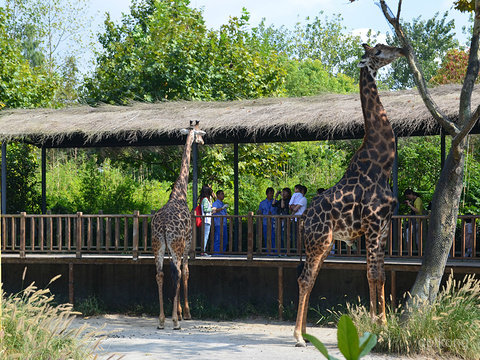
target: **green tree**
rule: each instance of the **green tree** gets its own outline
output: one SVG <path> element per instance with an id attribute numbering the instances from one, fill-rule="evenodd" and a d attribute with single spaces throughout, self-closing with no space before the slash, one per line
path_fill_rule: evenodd
<path id="1" fill-rule="evenodd" d="M 455 38 L 454 27 L 454 20 L 447 21 L 448 15 L 446 11 L 441 19 L 438 12 L 434 17 L 428 20 L 422 20 L 421 16 L 412 20 L 412 23 L 406 22 L 402 22 L 402 28 L 405 34 L 410 40 L 412 45 L 415 50 L 425 78 L 427 82 L 434 76 L 440 67 L 440 61 L 446 57 L 448 51 L 459 46 L 458 42 Z M 402 58 L 392 64 L 389 72 L 386 77 L 382 77 L 382 81 L 386 82 L 391 89 L 400 89 L 411 88 L 415 86 L 415 81 L 411 75 L 411 71 L 405 58 Z M 387 34 L 387 44 L 394 46 L 401 46 L 401 42 L 397 38 Z"/>
<path id="2" fill-rule="evenodd" d="M 7 30 L 11 37 L 20 41 L 23 54 L 31 63 L 35 67 L 44 66 L 49 73 L 55 73 L 64 61 L 64 55 L 69 56 L 80 54 L 85 45 L 85 39 L 89 39 L 84 30 L 90 26 L 92 20 L 83 15 L 88 13 L 88 0 L 52 0 L 48 1 L 28 0 L 5 0 L 6 8 L 12 14 L 6 24 Z"/>
<path id="3" fill-rule="evenodd" d="M 125 103 L 131 100 L 154 101 L 164 99 L 176 99 L 199 100 L 253 98 L 274 95 L 279 86 L 283 81 L 283 72 L 275 53 L 261 46 L 256 38 L 244 29 L 248 23 L 249 16 L 245 9 L 240 17 L 234 17 L 218 31 L 206 30 L 201 12 L 190 8 L 188 0 L 152 1 L 144 1 L 132 2 L 131 14 L 124 17 L 121 25 L 116 25 L 107 17 L 105 24 L 105 32 L 98 37 L 103 48 L 96 56 L 97 66 L 91 77 L 85 79 L 84 93 L 89 102 Z"/>
<path id="4" fill-rule="evenodd" d="M 23 57 L 15 39 L 10 36 L 7 28 L 7 24 L 12 15 L 10 11 L 0 7 L 0 77 L 1 81 L 0 88 L 0 98 L 5 105 L 9 107 L 16 108 L 47 107 L 54 104 L 54 99 L 57 88 L 56 80 L 56 76 L 50 76 L 44 71 L 33 71 L 28 60 Z"/>
<path id="5" fill-rule="evenodd" d="M 341 24 L 343 18 L 339 15 L 334 14 L 332 20 L 323 15 L 323 11 L 310 22 L 310 18 L 306 18 L 307 24 L 298 23 L 295 28 L 294 32 L 294 36 L 291 41 L 295 44 L 293 56 L 300 60 L 319 60 L 325 67 L 326 71 L 330 74 L 334 74 L 341 73 L 351 78 L 358 80 L 357 60 L 363 53 L 363 48 L 358 45 L 362 43 L 361 38 L 350 33 L 346 32 L 346 27 Z M 367 35 L 368 41 L 373 44 L 376 40 L 378 33 L 374 34 L 370 30 Z"/>
<path id="6" fill-rule="evenodd" d="M 21 212 L 34 213 L 38 213 L 40 210 L 41 197 L 39 191 L 36 174 L 39 166 L 37 158 L 36 149 L 31 145 L 20 143 L 9 143 L 6 158 L 8 164 L 7 171 L 7 191 L 8 197 L 6 213 L 13 214 Z"/>
<path id="7" fill-rule="evenodd" d="M 358 86 L 353 79 L 339 72 L 336 76 L 329 73 L 320 60 L 313 60 L 307 59 L 303 61 L 292 60 L 287 63 L 287 74 L 285 82 L 286 95 L 291 97 L 312 96 L 327 92 L 342 93 L 349 93 L 358 91 Z"/>

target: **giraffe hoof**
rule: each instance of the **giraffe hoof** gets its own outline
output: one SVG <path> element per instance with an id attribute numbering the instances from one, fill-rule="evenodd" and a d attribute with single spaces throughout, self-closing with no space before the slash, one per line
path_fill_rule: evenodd
<path id="1" fill-rule="evenodd" d="M 175 324 L 174 322 L 173 329 L 174 330 L 180 330 L 181 328 L 180 324 L 177 322 Z"/>
<path id="2" fill-rule="evenodd" d="M 303 339 L 301 340 L 297 340 L 297 343 L 296 341 L 295 347 L 306 347 L 306 343 Z"/>
<path id="3" fill-rule="evenodd" d="M 163 325 L 159 325 L 158 324 L 157 329 L 162 330 L 166 327 Z"/>

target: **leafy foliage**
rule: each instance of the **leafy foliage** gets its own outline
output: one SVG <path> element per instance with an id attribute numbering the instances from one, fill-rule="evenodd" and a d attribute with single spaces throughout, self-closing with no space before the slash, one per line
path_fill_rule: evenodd
<path id="1" fill-rule="evenodd" d="M 463 84 L 467 70 L 469 56 L 467 51 L 460 50 L 456 49 L 450 49 L 447 53 L 444 59 L 443 59 L 441 67 L 437 71 L 430 81 L 433 85 L 456 84 Z M 477 84 L 479 81 L 477 78 Z"/>
<path id="2" fill-rule="evenodd" d="M 6 25 L 8 20 L 12 16 L 10 12 L 0 7 L 0 79 L 2 79 L 0 86 L 0 98 L 5 105 L 9 107 L 15 108 L 48 107 L 54 105 L 53 101 L 57 87 L 55 76 L 49 76 L 45 71 L 39 70 L 33 71 L 30 66 L 30 63 L 23 57 L 15 39 L 10 36 Z"/>
<path id="3" fill-rule="evenodd" d="M 474 11 L 475 7 L 475 0 L 458 0 L 454 1 L 454 7 L 458 10 L 462 12 Z"/>
<path id="4" fill-rule="evenodd" d="M 369 353 L 377 343 L 377 335 L 366 332 L 359 340 L 357 329 L 351 318 L 346 315 L 342 315 L 338 323 L 337 340 L 338 338 L 338 348 L 347 360 L 357 360 Z M 311 335 L 303 334 L 304 338 L 308 340 L 329 360 L 336 360 L 336 358 L 328 354 L 328 351 L 321 341 Z"/>
<path id="5" fill-rule="evenodd" d="M 443 59 L 449 50 L 458 47 L 458 42 L 455 38 L 454 27 L 454 20 L 447 21 L 448 13 L 446 11 L 441 19 L 438 12 L 433 18 L 426 20 L 422 20 L 420 16 L 416 18 L 410 23 L 406 22 L 402 24 L 404 30 L 409 38 L 414 49 L 418 57 L 425 79 L 429 80 L 435 75 L 440 66 L 439 60 Z M 411 72 L 404 57 L 399 59 L 392 64 L 387 77 L 383 79 L 391 89 L 402 89 L 415 87 L 414 81 L 410 74 Z M 387 44 L 394 46 L 400 46 L 399 41 L 387 33 Z"/>
<path id="6" fill-rule="evenodd" d="M 137 1 L 133 3 L 131 15 L 125 16 L 121 25 L 115 25 L 108 17 L 105 23 L 105 32 L 99 39 L 104 51 L 97 54 L 97 67 L 92 77 L 85 79 L 85 93 L 88 100 L 92 102 L 124 103 L 133 100 L 154 101 L 164 99 L 208 100 L 214 99 L 219 100 L 273 96 L 283 81 L 283 73 L 276 54 L 262 46 L 257 39 L 243 29 L 248 23 L 249 15 L 245 10 L 240 18 L 234 17 L 218 31 L 206 30 L 201 12 L 188 7 L 189 0 L 173 0 L 171 1 Z"/>
<path id="7" fill-rule="evenodd" d="M 7 193 L 8 195 L 6 211 L 13 214 L 21 212 L 36 213 L 40 211 L 40 201 L 41 197 L 39 192 L 39 188 L 37 184 L 37 175 L 39 167 L 35 149 L 32 145 L 20 143 L 10 143 L 7 147 L 7 154 L 6 158 L 7 164 Z"/>
<path id="8" fill-rule="evenodd" d="M 292 60 L 287 63 L 287 74 L 285 84 L 286 92 L 288 96 L 298 97 L 305 96 L 312 96 L 327 92 L 344 93 L 348 93 L 358 91 L 358 86 L 355 84 L 353 79 L 341 73 L 334 76 L 327 72 L 324 66 L 320 60 L 313 60 L 307 59 L 303 61 Z"/>

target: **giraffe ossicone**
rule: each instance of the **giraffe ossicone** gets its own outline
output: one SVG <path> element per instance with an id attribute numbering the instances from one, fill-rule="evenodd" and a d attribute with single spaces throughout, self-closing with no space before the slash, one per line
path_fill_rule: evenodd
<path id="1" fill-rule="evenodd" d="M 180 302 L 180 281 L 183 280 L 184 298 L 183 320 L 191 319 L 188 301 L 188 280 L 189 276 L 188 261 L 188 256 L 192 243 L 192 236 L 191 215 L 187 203 L 187 194 L 191 149 L 194 142 L 203 144 L 202 136 L 206 133 L 199 129 L 199 121 L 190 121 L 190 128 L 180 130 L 181 134 L 187 135 L 179 176 L 176 181 L 168 201 L 161 209 L 156 212 L 151 221 L 152 239 L 152 247 L 154 254 L 157 274 L 156 278 L 159 294 L 160 311 L 158 328 L 163 329 L 165 325 L 165 318 L 163 300 L 163 281 L 164 277 L 163 268 L 164 257 L 167 250 L 171 257 L 170 263 L 174 293 L 172 315 L 173 329 L 180 329 L 179 320 L 182 320 L 182 308 Z"/>
<path id="2" fill-rule="evenodd" d="M 306 333 L 306 321 L 309 298 L 319 271 L 335 240 L 351 242 L 364 235 L 366 240 L 367 275 L 370 295 L 370 314 L 376 316 L 378 304 L 379 318 L 383 323 L 385 319 L 385 298 L 384 289 L 385 281 L 384 256 L 390 221 L 397 201 L 390 188 L 389 181 L 396 151 L 395 136 L 379 97 L 375 79 L 378 69 L 405 55 L 403 49 L 380 44 L 373 47 L 363 43 L 365 53 L 358 65 L 360 69 L 360 95 L 365 126 L 365 135 L 362 144 L 352 158 L 344 175 L 336 185 L 314 198 L 302 217 L 301 233 L 305 244 L 305 265 L 298 279 L 299 289 L 299 299 L 297 317 L 294 333 L 297 346 L 306 346 L 301 333 Z"/>

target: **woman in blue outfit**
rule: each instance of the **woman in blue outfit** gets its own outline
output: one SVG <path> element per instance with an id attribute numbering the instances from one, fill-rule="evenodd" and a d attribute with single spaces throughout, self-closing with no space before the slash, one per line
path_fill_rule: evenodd
<path id="1" fill-rule="evenodd" d="M 216 193 L 216 199 L 212 206 L 214 208 L 216 208 L 216 212 L 213 214 L 214 218 L 214 252 L 217 253 L 226 252 L 228 243 L 227 218 L 222 217 L 227 215 L 227 209 L 228 205 L 224 204 L 224 191 L 219 189 Z M 221 229 L 223 226 L 223 246 L 221 251 L 220 237 L 221 235 Z"/>

